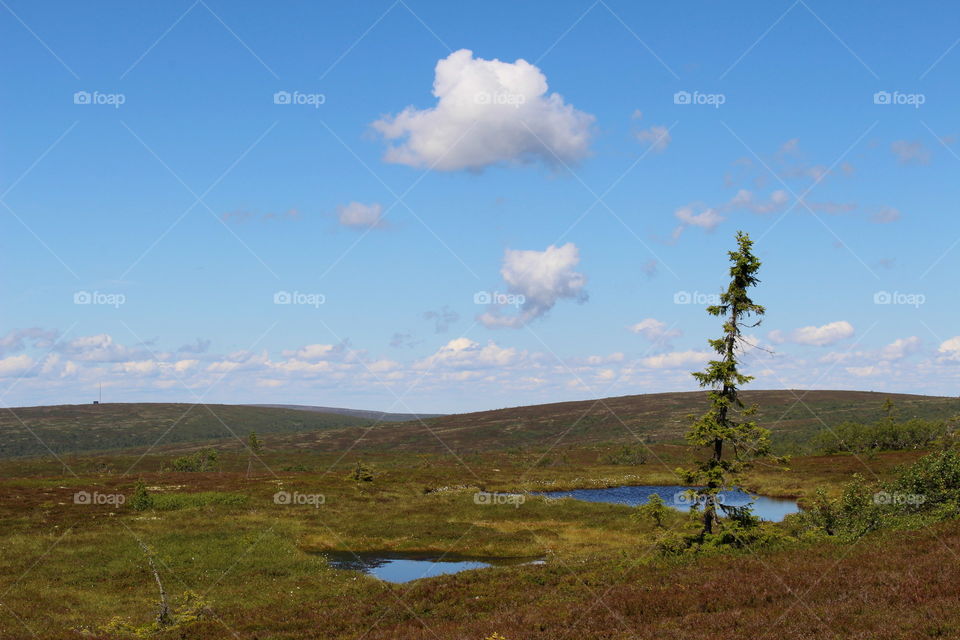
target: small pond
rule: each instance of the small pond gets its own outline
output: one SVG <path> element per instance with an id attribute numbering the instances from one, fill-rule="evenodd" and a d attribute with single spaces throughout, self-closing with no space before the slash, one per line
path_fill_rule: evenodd
<path id="1" fill-rule="evenodd" d="M 509 566 L 542 563 L 542 559 L 534 558 L 503 558 L 463 556 L 450 554 L 407 553 L 395 552 L 365 552 L 361 553 L 341 552 L 323 552 L 330 566 L 337 569 L 356 570 L 372 575 L 387 582 L 402 583 L 424 578 L 495 566 Z"/>
<path id="2" fill-rule="evenodd" d="M 689 487 L 679 486 L 647 486 L 625 486 L 595 489 L 579 489 L 567 491 L 537 492 L 537 495 L 553 498 L 571 497 L 578 500 L 635 506 L 645 504 L 653 494 L 658 494 L 668 506 L 685 511 L 689 510 L 691 505 L 690 500 L 685 494 Z M 724 504 L 734 506 L 742 506 L 753 502 L 753 513 L 763 520 L 777 522 L 782 521 L 786 515 L 800 511 L 795 500 L 775 498 L 763 496 L 753 496 L 739 489 L 721 492 L 720 496 Z"/>

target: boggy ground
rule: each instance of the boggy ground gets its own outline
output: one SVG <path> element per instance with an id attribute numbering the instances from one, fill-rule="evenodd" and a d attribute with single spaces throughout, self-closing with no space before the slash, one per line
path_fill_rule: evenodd
<path id="1" fill-rule="evenodd" d="M 173 600 L 190 589 L 202 595 L 211 609 L 207 620 L 157 636 L 164 638 L 426 638 L 482 640 L 497 631 L 507 638 L 695 638 L 835 638 L 960 637 L 960 525 L 951 522 L 922 532 L 875 534 L 850 547 L 825 542 L 680 561 L 657 560 L 651 552 L 654 525 L 634 520 L 630 507 L 528 497 L 520 506 L 475 503 L 477 488 L 496 491 L 632 484 L 676 484 L 673 468 L 687 461 L 683 447 L 655 446 L 645 465 L 601 464 L 614 449 L 599 447 L 543 452 L 488 453 L 456 460 L 449 456 L 367 454 L 363 460 L 375 470 L 371 483 L 350 478 L 354 459 L 311 453 L 272 452 L 248 479 L 245 456 L 223 456 L 219 473 L 174 473 L 162 471 L 170 456 L 73 458 L 62 461 L 5 462 L 0 467 L 0 638 L 113 637 L 97 631 L 116 615 L 145 625 L 155 612 L 157 593 L 140 541 L 152 548 L 167 590 Z M 547 564 L 488 569 L 393 586 L 361 574 L 331 569 L 317 552 L 328 549 L 429 551 L 505 557 L 546 555 Z M 840 456 L 793 459 L 787 469 L 761 466 L 747 480 L 749 488 L 774 495 L 804 496 L 821 486 L 833 491 L 853 473 L 882 477 L 921 454 L 909 451 L 864 458 Z M 137 476 L 150 486 L 156 507 L 138 513 L 127 504 L 75 504 L 75 493 L 129 496 Z M 276 504 L 276 492 L 323 497 L 323 504 Z M 675 514 L 665 524 L 673 527 L 683 516 Z"/>

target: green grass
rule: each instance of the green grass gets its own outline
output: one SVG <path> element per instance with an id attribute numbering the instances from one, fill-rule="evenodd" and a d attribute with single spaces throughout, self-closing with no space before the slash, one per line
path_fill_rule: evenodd
<path id="1" fill-rule="evenodd" d="M 417 638 L 482 640 L 497 631 L 509 640 L 574 637 L 584 639 L 758 637 L 758 629 L 783 638 L 831 637 L 892 638 L 955 637 L 960 631 L 960 615 L 955 608 L 960 571 L 952 550 L 960 547 L 960 523 L 947 522 L 916 531 L 879 532 L 851 547 L 822 540 L 680 560 L 659 557 L 652 552 L 658 529 L 627 507 L 529 496 L 518 506 L 476 504 L 478 490 L 514 492 L 637 484 L 678 484 L 674 469 L 691 463 L 691 450 L 673 442 L 674 421 L 647 434 L 655 442 L 646 446 L 619 437 L 601 415 L 587 420 L 584 432 L 572 431 L 575 442 L 549 449 L 547 433 L 567 425 L 576 408 L 551 405 L 514 415 L 508 431 L 488 414 L 445 418 L 436 424 L 458 438 L 456 455 L 411 444 L 420 425 L 377 427 L 351 452 L 337 442 L 358 430 L 328 427 L 306 435 L 283 433 L 292 426 L 278 419 L 274 433 L 257 425 L 268 450 L 248 478 L 248 456 L 237 442 L 223 441 L 215 471 L 172 472 L 171 460 L 198 447 L 193 441 L 160 445 L 146 455 L 121 451 L 0 461 L 0 638 L 108 638 L 102 628 L 118 616 L 142 627 L 156 614 L 157 590 L 141 542 L 150 548 L 171 599 L 196 591 L 211 606 L 208 620 L 153 636 L 161 640 L 188 638 L 403 640 Z M 744 478 L 745 487 L 760 494 L 808 499 L 818 487 L 835 495 L 854 473 L 883 480 L 924 453 L 918 451 L 795 457 L 787 466 L 758 466 Z M 359 573 L 332 569 L 319 552 L 334 550 L 450 553 L 463 556 L 546 557 L 546 564 L 494 568 L 393 586 Z M 887 396 L 876 393 L 875 403 L 853 411 L 840 396 L 810 398 L 839 421 L 858 411 L 867 419 Z M 123 424 L 100 423 L 103 433 L 148 428 L 155 404 L 142 406 Z M 686 411 L 683 394 L 665 394 L 660 407 L 635 407 L 638 416 Z M 129 501 L 138 478 L 147 485 L 154 507 L 135 512 Z M 953 399 L 920 399 L 914 411 L 951 411 Z M 76 493 L 127 497 L 126 503 L 78 504 Z M 373 470 L 372 482 L 356 482 L 350 475 L 358 460 Z M 688 517 L 671 511 L 664 522 L 671 531 L 682 527 Z M 281 495 L 323 496 L 307 505 L 276 498 Z M 46 426 L 70 431 L 63 413 Z M 810 428 L 788 416 L 794 434 Z M 623 411 L 640 401 L 624 398 Z"/>
<path id="2" fill-rule="evenodd" d="M 317 452 L 271 451 L 264 459 L 271 470 L 290 465 L 312 469 L 306 472 L 271 472 L 263 467 L 247 479 L 245 455 L 221 455 L 221 471 L 202 473 L 167 472 L 170 456 L 147 456 L 129 474 L 96 472 L 106 464 L 120 470 L 132 466 L 137 458 L 122 455 L 69 458 L 64 461 L 81 477 L 64 476 L 58 462 L 34 460 L 30 477 L 17 476 L 18 461 L 0 462 L 0 575 L 9 576 L 0 588 L 0 637 L 34 637 L 16 620 L 19 616 L 39 638 L 75 638 L 79 629 L 98 630 L 117 615 L 144 626 L 155 612 L 156 590 L 140 541 L 152 548 L 171 599 L 194 590 L 209 602 L 215 618 L 184 630 L 188 638 L 362 638 L 399 638 L 424 638 L 423 622 L 441 638 L 484 638 L 498 630 L 510 640 L 562 636 L 566 628 L 575 628 L 578 638 L 675 637 L 739 637 L 724 616 L 742 617 L 744 625 L 773 624 L 794 601 L 788 589 L 808 591 L 812 609 L 829 624 L 857 624 L 881 639 L 890 620 L 883 603 L 910 588 L 913 608 L 896 629 L 953 629 L 957 620 L 938 608 L 941 597 L 932 590 L 960 574 L 944 568 L 930 584 L 884 569 L 918 556 L 922 567 L 935 561 L 953 567 L 946 550 L 924 535 L 898 531 L 898 536 L 918 536 L 914 546 L 905 548 L 890 533 L 872 536 L 869 551 L 890 554 L 883 566 L 861 552 L 824 544 L 680 561 L 657 559 L 651 552 L 654 524 L 635 520 L 631 507 L 529 497 L 521 506 L 475 504 L 474 492 L 677 482 L 670 469 L 688 459 L 686 449 L 672 445 L 653 445 L 648 463 L 638 466 L 601 464 L 616 446 L 564 447 L 549 466 L 537 466 L 540 453 L 521 450 L 478 453 L 468 458 L 469 471 L 450 455 L 392 453 L 364 454 L 362 460 L 375 470 L 372 483 L 349 479 L 357 457 Z M 361 574 L 329 568 L 319 550 L 432 552 L 495 557 L 547 557 L 547 564 L 497 568 L 392 586 Z M 797 458 L 787 470 L 760 467 L 748 478 L 750 487 L 773 493 L 807 495 L 817 487 L 838 487 L 866 464 L 882 478 L 917 453 L 883 453 L 862 461 L 853 456 Z M 142 476 L 154 500 L 154 508 L 138 513 L 128 506 L 74 504 L 76 491 L 131 495 L 137 478 Z M 840 588 L 855 588 L 875 599 L 859 614 L 837 595 Z M 324 495 L 321 506 L 276 503 L 276 492 Z M 803 637 L 795 616 L 787 616 L 778 637 Z M 960 528 L 946 524 L 937 529 L 942 538 L 960 543 Z M 667 527 L 676 527 L 686 518 L 677 511 L 666 518 Z M 831 576 L 821 588 L 806 571 Z M 612 612 L 593 605 L 604 592 Z M 706 602 L 721 616 L 702 618 Z M 628 635 L 618 620 L 638 626 Z M 180 629 L 157 637 L 180 638 Z M 829 573 L 839 560 L 843 573 Z"/>
<path id="3" fill-rule="evenodd" d="M 248 496 L 243 494 L 212 491 L 205 491 L 194 493 L 161 493 L 153 498 L 153 508 L 158 511 L 169 511 L 218 505 L 233 507 L 242 507 L 248 504 Z"/>

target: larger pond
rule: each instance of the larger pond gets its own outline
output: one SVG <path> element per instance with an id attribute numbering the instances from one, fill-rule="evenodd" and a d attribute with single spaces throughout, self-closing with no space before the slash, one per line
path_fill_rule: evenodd
<path id="1" fill-rule="evenodd" d="M 584 501 L 638 506 L 646 503 L 653 494 L 658 494 L 668 506 L 686 511 L 690 509 L 692 502 L 687 493 L 690 487 L 643 485 L 639 486 L 625 486 L 595 489 L 580 489 L 564 491 L 540 492 L 536 494 L 552 498 L 569 497 Z M 763 496 L 753 496 L 739 489 L 724 492 L 719 493 L 722 504 L 733 506 L 743 506 L 752 503 L 753 513 L 763 520 L 777 522 L 782 521 L 786 515 L 800 511 L 795 500 L 774 498 Z"/>
<path id="2" fill-rule="evenodd" d="M 496 566 L 513 566 L 523 564 L 542 563 L 540 558 L 501 558 L 462 556 L 450 554 L 409 553 L 393 552 L 365 552 L 361 553 L 341 552 L 324 552 L 331 567 L 348 570 L 358 570 L 388 582 L 399 583 L 453 573 Z"/>

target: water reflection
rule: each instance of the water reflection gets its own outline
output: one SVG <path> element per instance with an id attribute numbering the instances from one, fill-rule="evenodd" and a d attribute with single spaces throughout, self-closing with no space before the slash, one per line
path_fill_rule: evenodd
<path id="1" fill-rule="evenodd" d="M 687 494 L 690 487 L 676 486 L 639 485 L 614 487 L 597 489 L 580 489 L 564 491 L 541 492 L 537 494 L 553 498 L 570 497 L 584 501 L 638 506 L 646 503 L 652 494 L 658 494 L 668 506 L 686 511 L 691 508 L 691 500 Z M 752 503 L 753 513 L 763 520 L 781 522 L 786 515 L 800 511 L 795 500 L 752 495 L 739 489 L 719 493 L 723 504 L 734 506 L 742 506 Z"/>

